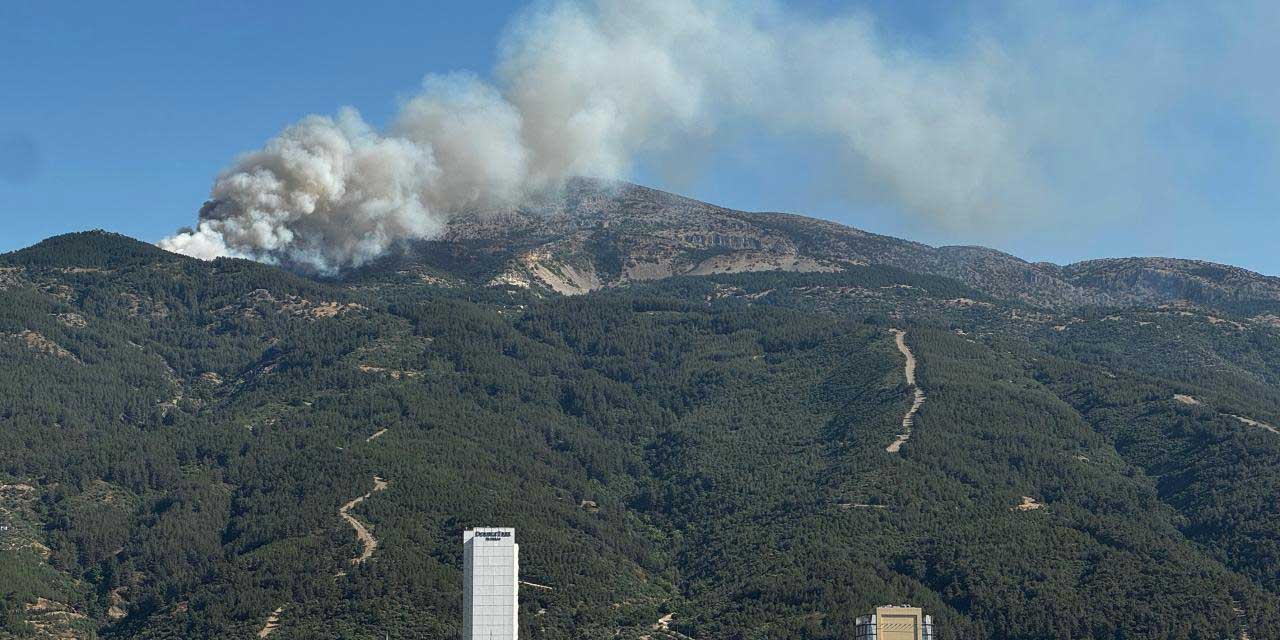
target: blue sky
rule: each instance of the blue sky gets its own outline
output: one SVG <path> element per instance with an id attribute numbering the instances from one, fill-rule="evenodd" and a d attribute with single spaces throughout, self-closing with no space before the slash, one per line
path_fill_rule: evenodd
<path id="1" fill-rule="evenodd" d="M 1087 2 L 1074 5 L 877 1 L 853 6 L 872 20 L 882 43 L 928 63 L 988 37 L 1009 58 L 1042 60 L 1045 77 L 1019 80 L 1001 100 L 1033 134 L 1016 138 L 1050 187 L 1035 198 L 1036 210 L 968 225 L 917 212 L 858 178 L 863 165 L 831 161 L 839 145 L 822 136 L 745 129 L 698 150 L 696 163 L 672 165 L 672 153 L 637 157 L 631 179 L 736 208 L 804 213 L 932 244 L 985 244 L 1029 259 L 1063 262 L 1106 256 L 1151 255 L 1203 258 L 1280 275 L 1280 254 L 1273 250 L 1280 227 L 1276 80 L 1269 64 L 1277 12 L 1249 1 L 1197 25 L 1193 5 Z M 355 106 L 373 126 L 386 126 L 427 74 L 464 70 L 490 77 L 503 28 L 527 3 L 377 2 L 250 3 L 169 1 L 121 3 L 4 3 L 0 17 L 0 251 L 16 249 L 57 233 L 102 227 L 153 242 L 193 222 L 218 172 L 308 113 L 332 114 L 345 105 Z M 809 1 L 785 9 L 815 23 L 848 13 L 845 3 Z"/>

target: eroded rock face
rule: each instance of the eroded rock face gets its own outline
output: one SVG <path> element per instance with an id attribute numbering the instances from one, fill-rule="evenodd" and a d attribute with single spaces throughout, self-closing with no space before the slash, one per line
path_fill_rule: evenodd
<path id="1" fill-rule="evenodd" d="M 1117 303 L 1145 303 L 1183 300 L 1199 304 L 1216 304 L 1247 300 L 1280 300 L 1280 278 L 1268 277 L 1240 268 L 1201 261 L 1166 258 L 1126 258 L 1095 260 L 1078 263 L 1062 268 L 1064 274 L 1082 286 L 1107 291 Z"/>
<path id="2" fill-rule="evenodd" d="M 278 297 L 266 289 L 256 289 L 247 296 L 242 303 L 226 306 L 216 312 L 224 317 L 237 316 L 252 320 L 262 318 L 262 312 L 258 307 L 265 307 L 276 313 L 311 320 L 316 320 L 335 317 L 363 309 L 362 305 L 355 303 L 343 303 L 331 301 L 315 301 L 295 295 L 287 295 Z"/>
<path id="3" fill-rule="evenodd" d="M 542 288 L 562 295 L 575 295 L 610 286 L 676 276 L 757 271 L 840 271 L 842 260 L 824 258 L 803 249 L 789 233 L 765 225 L 746 214 L 635 185 L 602 183 L 588 180 L 574 180 L 566 188 L 563 197 L 519 208 L 475 213 L 453 220 L 446 235 L 446 241 L 479 244 L 499 252 L 506 248 L 508 255 L 501 270 L 489 279 L 489 285 Z"/>
<path id="4" fill-rule="evenodd" d="M 75 361 L 79 364 L 79 359 L 72 353 L 40 333 L 32 330 L 26 330 L 13 334 L 4 334 L 7 338 L 16 340 L 32 351 L 43 355 Z"/>
<path id="5" fill-rule="evenodd" d="M 572 249 L 566 249 L 556 252 L 551 248 L 543 248 L 522 254 L 501 274 L 490 283 L 496 285 L 508 285 L 527 288 L 537 285 L 544 286 L 562 295 L 576 295 L 586 293 L 604 286 L 597 274 L 593 263 L 588 261 L 579 261 L 575 265 L 573 259 L 579 257 Z"/>
<path id="6" fill-rule="evenodd" d="M 24 270 L 20 267 L 5 267 L 0 269 L 0 291 L 22 286 L 25 282 L 23 275 Z"/>
<path id="7" fill-rule="evenodd" d="M 86 328 L 88 325 L 86 318 L 80 314 L 76 313 L 61 313 L 54 316 L 64 325 L 71 328 Z"/>

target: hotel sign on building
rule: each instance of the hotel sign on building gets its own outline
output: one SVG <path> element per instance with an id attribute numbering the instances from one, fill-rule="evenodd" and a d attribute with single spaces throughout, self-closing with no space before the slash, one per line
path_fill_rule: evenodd
<path id="1" fill-rule="evenodd" d="M 463 535 L 464 549 L 464 573 L 463 640 L 517 640 L 518 620 L 518 546 L 515 542 L 514 528 L 485 527 L 465 531 Z"/>

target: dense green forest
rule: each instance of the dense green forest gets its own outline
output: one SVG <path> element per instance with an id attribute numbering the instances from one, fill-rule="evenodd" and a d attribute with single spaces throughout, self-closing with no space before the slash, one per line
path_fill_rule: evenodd
<path id="1" fill-rule="evenodd" d="M 927 608 L 944 640 L 1280 637 L 1280 421 L 1280 330 L 1217 311 L 1157 307 L 1048 311 L 997 299 L 948 278 L 854 264 L 837 274 L 755 273 L 667 279 L 564 298 L 522 288 L 478 286 L 463 269 L 424 278 L 393 271 L 322 282 L 243 260 L 188 260 L 119 236 L 91 233 L 58 237 L 0 261 L 0 637 L 253 638 L 278 609 L 271 638 L 454 638 L 461 628 L 461 530 L 486 524 L 517 527 L 522 579 L 548 587 L 521 589 L 521 636 L 531 639 L 663 637 L 653 623 L 672 613 L 671 630 L 699 640 L 834 639 L 851 637 L 854 619 L 879 604 L 909 602 Z M 891 329 L 905 330 L 926 401 L 901 452 L 886 453 L 912 400 Z M 352 510 L 379 541 L 371 559 L 356 566 L 362 545 L 338 509 L 373 488 L 375 475 L 389 483 Z"/>

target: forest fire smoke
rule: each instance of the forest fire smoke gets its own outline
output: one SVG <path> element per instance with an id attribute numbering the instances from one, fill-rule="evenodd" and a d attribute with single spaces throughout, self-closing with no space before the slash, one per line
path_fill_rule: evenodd
<path id="1" fill-rule="evenodd" d="M 899 212 L 929 217 L 951 227 L 998 226 L 1044 209 L 1053 198 L 1036 155 L 1120 157 L 1126 131 L 1143 129 L 1121 116 L 1116 120 L 1060 109 L 1063 78 L 1098 79 L 1061 66 L 1079 58 L 1059 53 L 1075 35 L 1062 24 L 1089 25 L 1088 20 L 1064 21 L 1049 9 L 1035 12 L 1044 25 L 1022 29 L 1032 35 L 1017 43 L 973 37 L 946 54 L 921 55 L 887 43 L 867 14 L 813 20 L 763 0 L 561 0 L 539 5 L 515 19 L 502 40 L 492 82 L 468 73 L 430 75 L 385 129 L 374 129 L 351 107 L 333 117 L 307 116 L 219 174 L 196 226 L 160 241 L 163 248 L 199 257 L 237 256 L 331 273 L 369 261 L 400 240 L 438 236 L 451 215 L 489 205 L 513 204 L 532 193 L 554 188 L 571 175 L 626 178 L 640 161 L 675 157 L 728 144 L 744 135 L 811 136 L 837 146 L 829 162 L 856 200 L 886 202 Z M 1109 142 L 1104 155 L 1080 141 L 1103 137 Z M 1085 86 L 1079 94 L 1125 96 L 1120 92 Z M 1058 78 L 1050 83 L 1027 71 L 1029 65 Z M 1086 170 L 1107 171 L 1107 163 L 1079 163 Z M 1150 100 L 1162 100 L 1159 90 L 1143 87 Z M 1135 37 L 1116 42 L 1156 42 Z M 1161 59 L 1156 54 L 1123 59 Z M 1090 176 L 1069 176 L 1077 184 Z"/>

